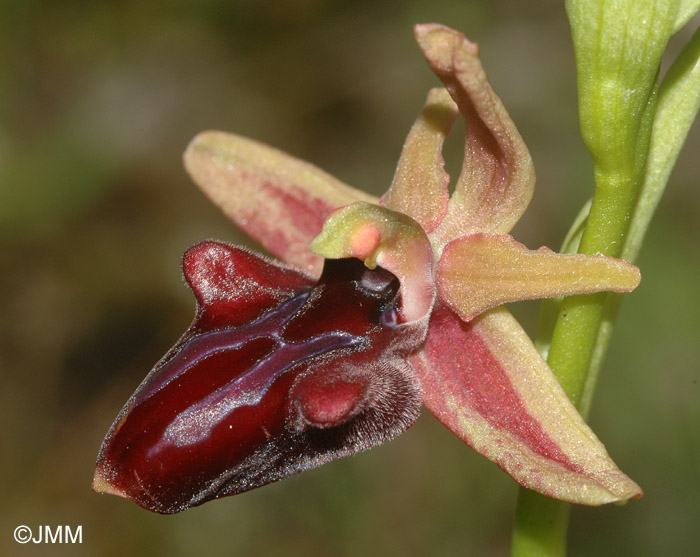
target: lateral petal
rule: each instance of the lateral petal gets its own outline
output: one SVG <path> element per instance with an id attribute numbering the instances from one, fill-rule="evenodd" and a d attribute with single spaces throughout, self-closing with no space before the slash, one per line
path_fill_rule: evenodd
<path id="1" fill-rule="evenodd" d="M 430 66 L 443 83 L 457 104 L 465 122 L 467 134 L 463 167 L 447 209 L 446 217 L 431 238 L 439 246 L 457 237 L 477 232 L 496 233 L 507 233 L 520 218 L 530 201 L 534 190 L 535 174 L 530 154 L 508 113 L 491 87 L 478 57 L 478 46 L 470 42 L 459 32 L 438 24 L 425 24 L 414 27 L 417 41 Z"/>
<path id="2" fill-rule="evenodd" d="M 308 251 L 308 245 L 321 230 L 324 220 L 331 211 L 341 206 L 358 201 L 377 202 L 376 198 L 341 182 L 317 167 L 261 143 L 232 134 L 208 130 L 195 136 L 184 154 L 184 164 L 191 177 L 211 200 L 247 234 L 259 242 L 271 253 L 287 262 L 300 266 L 313 275 L 320 275 L 322 259 Z"/>
<path id="3" fill-rule="evenodd" d="M 424 404 L 442 423 L 473 448 L 497 464 L 523 486 L 559 500 L 590 505 L 597 505 L 640 497 L 642 493 L 639 487 L 616 467 L 603 446 L 578 413 L 525 333 L 507 310 L 500 308 L 482 315 L 470 323 L 462 322 L 457 315 L 438 302 L 433 312 L 428 335 L 423 349 L 410 359 L 417 372 L 424 391 Z"/>
<path id="4" fill-rule="evenodd" d="M 535 250 L 529 250 L 510 236 L 490 234 L 476 234 L 454 240 L 445 247 L 437 268 L 437 283 L 441 299 L 466 322 L 482 313 L 504 303 L 522 300 L 586 294 L 603 291 L 628 292 L 634 289 L 640 281 L 639 268 L 624 261 L 603 255 L 589 256 L 578 254 L 559 254 L 545 247 Z"/>
<path id="5" fill-rule="evenodd" d="M 432 232 L 442 220 L 446 212 L 449 195 L 448 189 L 450 177 L 444 170 L 444 160 L 442 156 L 442 146 L 457 113 L 457 107 L 447 91 L 441 88 L 430 89 L 424 109 L 412 127 L 404 144 L 391 187 L 381 199 L 381 204 L 388 208 L 408 215 L 421 225 L 426 232 Z"/>

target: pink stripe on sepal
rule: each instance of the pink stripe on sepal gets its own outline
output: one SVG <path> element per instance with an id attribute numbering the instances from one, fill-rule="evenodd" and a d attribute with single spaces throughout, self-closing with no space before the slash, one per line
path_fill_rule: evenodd
<path id="1" fill-rule="evenodd" d="M 286 262 L 302 267 L 311 275 L 320 275 L 322 259 L 308 250 L 308 245 L 321 230 L 325 218 L 336 208 L 359 201 L 377 203 L 377 198 L 348 186 L 317 167 L 261 143 L 229 133 L 209 131 L 198 134 L 193 140 L 184 154 L 184 164 L 191 177 L 212 201 L 247 234 L 262 244 L 268 251 Z"/>
<path id="2" fill-rule="evenodd" d="M 416 40 L 431 68 L 441 80 L 458 106 L 466 127 L 466 139 L 463 166 L 448 206 L 446 216 L 431 236 L 434 245 L 440 247 L 457 237 L 478 232 L 503 234 L 509 232 L 528 206 L 534 190 L 535 176 L 531 157 L 518 131 L 500 100 L 491 87 L 478 56 L 478 47 L 459 32 L 438 24 L 415 25 Z"/>
<path id="3" fill-rule="evenodd" d="M 422 383 L 425 405 L 442 423 L 473 448 L 497 464 L 523 486 L 559 500 L 590 505 L 597 505 L 641 497 L 641 489 L 615 466 L 601 443 L 583 420 L 526 334 L 507 310 L 499 308 L 484 314 L 468 324 L 439 302 L 433 312 L 425 346 L 410 359 Z"/>

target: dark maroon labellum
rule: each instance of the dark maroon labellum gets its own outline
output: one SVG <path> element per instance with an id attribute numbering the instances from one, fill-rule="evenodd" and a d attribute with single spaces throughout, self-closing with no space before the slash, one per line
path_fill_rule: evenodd
<path id="1" fill-rule="evenodd" d="M 416 346 L 417 336 L 409 324 L 398 323 L 399 283 L 393 274 L 381 269 L 369 270 L 358 260 L 328 260 L 316 285 L 302 274 L 264 259 L 244 249 L 209 241 L 194 246 L 183 257 L 184 274 L 199 303 L 192 326 L 148 375 L 121 412 L 104 441 L 98 457 L 95 488 L 128 497 L 146 509 L 171 514 L 216 498 L 243 492 L 387 441 L 407 429 L 417 419 L 421 400 L 418 384 L 405 358 Z"/>

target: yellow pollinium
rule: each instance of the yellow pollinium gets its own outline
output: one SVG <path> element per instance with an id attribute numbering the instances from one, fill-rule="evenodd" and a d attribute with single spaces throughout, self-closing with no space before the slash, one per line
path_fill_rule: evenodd
<path id="1" fill-rule="evenodd" d="M 378 265 L 394 274 L 401 282 L 403 316 L 409 321 L 418 319 L 428 314 L 434 301 L 435 287 L 432 275 L 433 255 L 429 239 L 419 224 L 407 215 L 365 202 L 359 202 L 338 209 L 329 215 L 320 234 L 312 241 L 310 248 L 312 252 L 327 259 L 356 258 L 363 260 L 368 268 L 373 269 Z"/>

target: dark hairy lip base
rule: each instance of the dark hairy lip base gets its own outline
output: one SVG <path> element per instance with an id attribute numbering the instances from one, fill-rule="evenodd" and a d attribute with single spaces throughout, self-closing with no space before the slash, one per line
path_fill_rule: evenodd
<path id="1" fill-rule="evenodd" d="M 149 374 L 116 420 L 100 451 L 95 486 L 100 490 L 128 497 L 149 510 L 170 514 L 215 498 L 252 489 L 345 455 L 354 454 L 400 434 L 416 420 L 420 406 L 420 389 L 404 359 L 413 347 L 395 341 L 402 330 L 397 320 L 399 282 L 382 268 L 370 271 L 358 260 L 328 261 L 319 282 L 309 288 L 300 275 L 298 290 L 270 296 L 272 281 L 293 271 L 281 268 L 243 249 L 215 242 L 204 242 L 192 248 L 185 258 L 185 276 L 201 304 L 194 321 L 179 343 Z M 238 305 L 255 318 L 237 323 Z M 227 265 L 219 264 L 224 255 Z"/>

